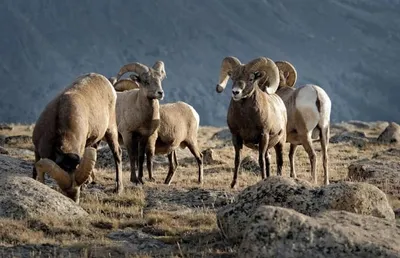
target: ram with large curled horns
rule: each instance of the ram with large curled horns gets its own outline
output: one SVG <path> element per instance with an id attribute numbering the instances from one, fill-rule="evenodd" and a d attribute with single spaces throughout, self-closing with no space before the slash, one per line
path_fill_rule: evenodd
<path id="1" fill-rule="evenodd" d="M 35 149 L 35 164 L 41 159 L 47 159 L 55 162 L 51 165 L 41 166 L 45 171 L 41 170 L 41 175 L 45 172 L 57 177 L 56 181 L 59 183 L 60 187 L 68 192 L 73 192 L 76 190 L 69 190 L 71 185 L 79 185 L 83 183 L 81 179 L 86 172 L 82 174 L 83 167 L 87 167 L 87 163 L 82 160 L 86 147 L 96 147 L 102 139 L 106 140 L 113 154 L 116 166 L 116 186 L 115 191 L 121 193 L 123 189 L 122 177 L 121 150 L 118 140 L 118 133 L 115 113 L 116 105 L 117 95 L 115 90 L 107 78 L 102 75 L 93 73 L 80 76 L 68 87 L 48 103 L 36 122 L 32 137 Z M 33 172 L 33 178 L 37 179 L 37 169 L 34 165 Z M 79 199 L 79 193 L 73 193 L 71 197 L 75 199 Z M 89 158 L 93 160 L 92 151 L 89 151 Z M 69 181 L 66 179 L 68 174 L 71 177 Z M 46 160 L 45 164 L 50 163 Z"/>
<path id="2" fill-rule="evenodd" d="M 163 98 L 164 94 L 162 87 L 162 82 L 166 76 L 164 65 L 163 61 L 157 61 L 152 68 L 140 63 L 131 63 L 123 66 L 118 73 L 116 80 L 110 78 L 111 81 L 124 89 L 132 89 L 121 92 L 117 92 L 117 98 L 116 113 L 119 133 L 122 137 L 123 144 L 127 149 L 130 162 L 131 173 L 130 182 L 137 184 L 143 184 L 143 169 L 146 147 L 150 137 L 159 127 L 160 122 L 159 101 Z M 121 76 L 129 72 L 135 73 L 130 75 L 130 79 L 121 79 Z"/>
<path id="3" fill-rule="evenodd" d="M 258 149 L 259 155 L 259 163 L 261 170 L 261 174 L 263 179 L 270 176 L 270 156 L 268 152 L 269 148 L 274 148 L 276 153 L 277 167 L 277 174 L 281 176 L 283 163 L 283 145 L 286 140 L 286 130 L 287 117 L 285 105 L 280 97 L 274 93 L 279 85 L 279 71 L 276 65 L 271 59 L 263 57 L 256 58 L 247 64 L 243 64 L 235 57 L 230 56 L 223 59 L 219 77 L 219 82 L 216 89 L 220 94 L 225 88 L 230 77 L 233 82 L 232 89 L 232 98 L 228 110 L 227 120 L 228 126 L 232 135 L 232 141 L 235 149 L 234 176 L 231 185 L 232 189 L 236 184 L 241 161 L 241 152 L 243 145 L 253 149 Z M 268 86 L 265 93 L 259 88 L 259 84 Z"/>
<path id="4" fill-rule="evenodd" d="M 316 154 L 312 142 L 318 139 L 321 144 L 324 175 L 324 184 L 329 185 L 328 162 L 328 153 L 329 133 L 331 106 L 331 100 L 325 91 L 320 86 L 309 84 L 294 88 L 297 78 L 297 73 L 295 67 L 290 63 L 286 61 L 276 61 L 280 74 L 280 82 L 279 87 L 276 93 L 282 98 L 286 106 L 288 119 L 287 126 L 287 140 L 290 144 L 289 158 L 290 166 L 290 177 L 296 177 L 294 158 L 296 150 L 298 145 L 302 145 L 306 151 L 309 157 L 311 168 L 311 173 L 314 183 L 317 183 L 316 166 Z M 263 90 L 265 85 L 262 85 Z"/>

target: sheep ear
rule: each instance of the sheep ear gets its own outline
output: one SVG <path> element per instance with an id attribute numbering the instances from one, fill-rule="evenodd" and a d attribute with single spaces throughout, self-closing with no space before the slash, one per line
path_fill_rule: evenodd
<path id="1" fill-rule="evenodd" d="M 265 72 L 263 71 L 257 71 L 252 74 L 254 76 L 254 80 L 261 78 L 265 76 Z"/>

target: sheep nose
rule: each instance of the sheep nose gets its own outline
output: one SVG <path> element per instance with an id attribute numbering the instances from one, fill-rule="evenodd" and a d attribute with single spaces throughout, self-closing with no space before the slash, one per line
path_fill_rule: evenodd
<path id="1" fill-rule="evenodd" d="M 232 94 L 236 96 L 237 95 L 240 93 L 238 90 L 233 90 L 232 93 L 234 93 Z"/>
<path id="2" fill-rule="evenodd" d="M 164 92 L 162 91 L 157 91 L 157 93 L 161 98 L 163 96 Z"/>

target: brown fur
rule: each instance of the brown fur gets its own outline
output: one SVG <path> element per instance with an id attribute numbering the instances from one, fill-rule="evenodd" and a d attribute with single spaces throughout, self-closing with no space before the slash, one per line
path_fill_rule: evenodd
<path id="1" fill-rule="evenodd" d="M 48 158 L 56 162 L 60 155 L 74 154 L 81 158 L 86 146 L 95 146 L 103 137 L 107 141 L 113 153 L 116 164 L 116 180 L 117 182 L 116 191 L 121 192 L 123 188 L 122 179 L 121 154 L 121 150 L 118 143 L 118 137 L 115 113 L 116 98 L 114 92 L 108 79 L 101 75 L 93 73 L 80 76 L 69 86 L 52 100 L 45 108 L 36 123 L 33 133 L 33 142 L 35 146 L 35 160 L 37 161 L 41 158 Z M 33 178 L 37 177 L 35 168 L 33 172 Z"/>
<path id="2" fill-rule="evenodd" d="M 243 66 L 236 58 L 229 57 L 224 59 L 221 68 L 220 77 L 220 81 L 217 87 L 217 92 L 221 92 L 226 84 L 225 74 L 229 75 L 233 82 L 232 89 L 240 90 L 241 94 L 240 99 L 236 100 L 232 97 L 228 111 L 227 120 L 228 126 L 232 134 L 232 140 L 235 150 L 235 165 L 234 176 L 231 185 L 232 189 L 236 184 L 241 161 L 241 151 L 244 145 L 250 148 L 258 149 L 259 153 L 259 163 L 261 170 L 261 174 L 263 179 L 270 176 L 270 164 L 268 150 L 273 147 L 275 148 L 277 160 L 277 174 L 281 175 L 283 163 L 283 145 L 286 140 L 286 128 L 287 118 L 286 109 L 281 98 L 272 92 L 278 87 L 279 79 L 279 72 L 272 60 L 264 58 L 264 64 L 269 63 L 260 70 L 254 70 L 253 66 L 259 66 L 256 59 Z M 270 88 L 270 95 L 261 90 L 258 85 L 260 80 L 267 81 L 261 85 L 269 84 Z M 267 71 L 269 76 L 265 76 Z"/>
<path id="3" fill-rule="evenodd" d="M 164 184 L 170 184 L 178 165 L 176 157 L 176 149 L 179 147 L 184 148 L 188 147 L 191 152 L 195 157 L 198 164 L 198 182 L 202 184 L 203 176 L 203 166 L 202 155 L 199 149 L 197 141 L 198 121 L 193 113 L 192 108 L 187 104 L 183 102 L 178 102 L 161 105 L 160 108 L 160 126 L 149 139 L 146 155 L 147 157 L 147 167 L 149 174 L 149 179 L 153 181 L 152 172 L 152 159 L 155 154 L 167 154 L 169 161 L 169 171 Z"/>
<path id="4" fill-rule="evenodd" d="M 130 77 L 136 85 L 132 86 L 134 88 L 139 86 L 139 89 L 134 89 L 122 92 L 118 92 L 116 110 L 118 127 L 118 131 L 122 138 L 123 143 L 127 149 L 130 160 L 131 174 L 131 182 L 138 184 L 143 184 L 143 168 L 145 152 L 149 138 L 159 126 L 160 122 L 159 103 L 158 98 L 163 96 L 158 93 L 163 91 L 161 83 L 165 76 L 165 72 L 162 66 L 162 71 L 154 70 L 160 62 L 156 62 L 156 64 L 145 73 Z M 135 173 L 138 165 L 138 175 Z"/>

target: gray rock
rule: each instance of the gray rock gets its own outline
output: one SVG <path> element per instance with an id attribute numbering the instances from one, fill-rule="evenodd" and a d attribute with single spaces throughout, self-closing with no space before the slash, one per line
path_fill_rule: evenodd
<path id="1" fill-rule="evenodd" d="M 216 133 L 211 137 L 211 140 L 222 140 L 226 141 L 231 140 L 232 135 L 231 134 L 230 130 L 227 128 L 225 128 Z"/>
<path id="2" fill-rule="evenodd" d="M 272 176 L 254 185 L 248 187 L 238 195 L 233 203 L 221 208 L 217 213 L 218 226 L 226 237 L 233 242 L 239 242 L 242 237 L 250 216 L 255 213 L 258 207 L 262 205 L 270 205 L 294 209 L 295 210 L 306 215 L 315 216 L 323 211 L 332 210 L 341 210 L 361 214 L 370 215 L 390 220 L 394 220 L 394 214 L 385 194 L 375 186 L 364 183 L 342 182 L 319 187 L 314 187 L 308 182 L 304 180 L 276 176 Z"/>
<path id="3" fill-rule="evenodd" d="M 358 215 L 342 211 L 329 211 L 312 218 L 290 209 L 271 206 L 260 206 L 252 217 L 245 232 L 244 237 L 238 251 L 238 257 L 248 258 L 269 257 L 318 257 L 325 258 L 330 257 L 334 258 L 343 257 L 400 257 L 400 229 L 394 224 L 386 220 L 364 215 Z"/>
<path id="4" fill-rule="evenodd" d="M 6 148 L 0 146 L 0 154 L 6 155 L 10 153 L 9 152 Z"/>
<path id="5" fill-rule="evenodd" d="M 0 130 L 9 130 L 7 131 L 13 130 L 13 127 L 11 125 L 3 123 L 0 123 Z"/>
<path id="6" fill-rule="evenodd" d="M 376 154 L 370 159 L 363 159 L 356 161 L 352 163 L 348 166 L 348 178 L 353 181 L 360 181 L 369 183 L 375 185 L 383 191 L 388 194 L 395 196 L 400 197 L 400 149 L 393 149 L 393 148 Z"/>
<path id="7" fill-rule="evenodd" d="M 339 133 L 331 137 L 329 141 L 331 143 L 350 143 L 358 147 L 362 147 L 366 145 L 369 141 L 364 132 L 353 131 L 349 132 L 350 131 L 344 131 L 346 132 Z"/>
<path id="8" fill-rule="evenodd" d="M 245 157 L 244 157 L 241 163 L 241 165 L 242 169 L 253 172 L 259 174 L 261 170 L 260 169 L 260 165 L 259 167 L 258 161 L 251 156 L 247 156 Z"/>
<path id="9" fill-rule="evenodd" d="M 203 163 L 206 165 L 210 165 L 223 164 L 224 162 L 220 160 L 218 156 L 214 150 L 210 148 L 206 149 L 207 150 L 202 151 L 203 157 Z"/>
<path id="10" fill-rule="evenodd" d="M 4 146 L 5 145 L 5 141 L 7 137 L 8 136 L 2 135 L 0 135 L 0 146 Z"/>
<path id="11" fill-rule="evenodd" d="M 387 127 L 379 136 L 376 140 L 380 143 L 389 144 L 400 144 L 400 125 L 396 124 L 398 123 L 391 122 Z"/>
<path id="12" fill-rule="evenodd" d="M 74 202 L 60 193 L 41 183 L 31 178 L 20 176 L 8 176 L 0 179 L 0 217 L 5 217 L 19 219 L 39 218 L 43 216 L 50 217 L 52 216 L 60 218 L 71 219 L 88 216 L 87 212 Z"/>

